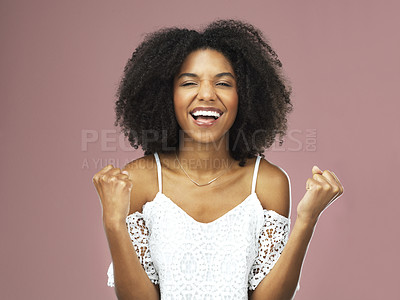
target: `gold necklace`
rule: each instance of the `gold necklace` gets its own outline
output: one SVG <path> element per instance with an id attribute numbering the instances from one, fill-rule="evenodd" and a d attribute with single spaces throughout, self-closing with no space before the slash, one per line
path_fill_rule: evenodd
<path id="1" fill-rule="evenodd" d="M 200 187 L 206 186 L 210 184 L 219 178 L 227 172 L 231 167 L 233 162 L 231 162 L 230 166 L 221 174 L 208 182 L 204 184 L 201 184 L 192 179 L 189 175 L 185 170 L 181 164 L 178 157 L 176 152 L 175 151 L 175 155 L 179 165 L 182 170 L 187 177 L 196 185 Z"/>

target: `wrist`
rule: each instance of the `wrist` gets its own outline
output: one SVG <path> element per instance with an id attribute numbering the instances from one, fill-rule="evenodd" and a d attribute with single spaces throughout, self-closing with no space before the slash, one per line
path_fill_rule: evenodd
<path id="1" fill-rule="evenodd" d="M 126 230 L 126 220 L 122 218 L 108 217 L 104 217 L 103 215 L 103 225 L 105 230 L 108 231 L 117 231 L 122 230 L 120 229 Z"/>
<path id="2" fill-rule="evenodd" d="M 318 221 L 319 217 L 320 216 L 314 217 L 310 216 L 306 216 L 299 214 L 297 216 L 296 223 L 300 223 L 298 224 L 305 228 L 310 228 L 314 229 Z"/>

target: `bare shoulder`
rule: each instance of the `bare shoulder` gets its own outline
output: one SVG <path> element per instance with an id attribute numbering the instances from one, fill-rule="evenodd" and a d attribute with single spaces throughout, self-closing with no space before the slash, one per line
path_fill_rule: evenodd
<path id="1" fill-rule="evenodd" d="M 154 155 L 147 155 L 132 161 L 122 169 L 128 171 L 130 179 L 132 183 L 131 199 L 130 204 L 130 214 L 136 212 L 141 212 L 143 205 L 149 201 L 153 200 L 155 196 L 158 191 L 157 170 L 156 164 L 155 160 Z"/>
<path id="2" fill-rule="evenodd" d="M 261 203 L 264 209 L 272 210 L 286 217 L 290 217 L 291 200 L 290 179 L 287 173 L 280 167 L 270 162 L 265 159 L 261 159 L 259 169 L 256 188 L 256 192 Z"/>

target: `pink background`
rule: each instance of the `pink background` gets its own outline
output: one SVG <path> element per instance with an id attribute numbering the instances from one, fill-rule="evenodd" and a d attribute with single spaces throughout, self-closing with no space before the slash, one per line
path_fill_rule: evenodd
<path id="1" fill-rule="evenodd" d="M 400 7 L 397 1 L 246 1 L 135 1 L 20 1 L 2 0 L 0 4 L 0 45 L 1 152 L 0 217 L 1 239 L 0 254 L 1 266 L 0 299 L 115 299 L 113 289 L 106 286 L 106 272 L 111 259 L 101 221 L 99 200 L 91 181 L 93 175 L 114 158 L 118 167 L 142 154 L 118 142 L 119 134 L 114 133 L 114 96 L 125 62 L 146 33 L 165 26 L 184 25 L 196 27 L 218 18 L 241 18 L 259 27 L 269 39 L 283 62 L 286 75 L 292 81 L 294 110 L 290 117 L 288 142 L 265 153 L 268 159 L 286 170 L 291 177 L 293 201 L 292 218 L 296 216 L 296 206 L 305 191 L 305 184 L 314 163 L 321 168 L 334 170 L 345 186 L 345 194 L 323 214 L 309 248 L 301 278 L 301 288 L 295 299 L 397 299 L 399 258 L 398 225 L 399 208 L 398 183 L 400 162 L 398 85 L 400 77 L 400 42 L 398 14 Z"/>

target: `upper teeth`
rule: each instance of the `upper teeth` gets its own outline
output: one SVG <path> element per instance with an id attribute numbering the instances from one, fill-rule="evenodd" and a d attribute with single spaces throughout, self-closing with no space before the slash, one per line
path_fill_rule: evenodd
<path id="1" fill-rule="evenodd" d="M 193 113 L 192 114 L 192 115 L 197 117 L 198 116 L 210 116 L 218 118 L 220 117 L 220 114 L 218 112 L 214 111 L 199 111 L 201 110 L 197 111 Z"/>

